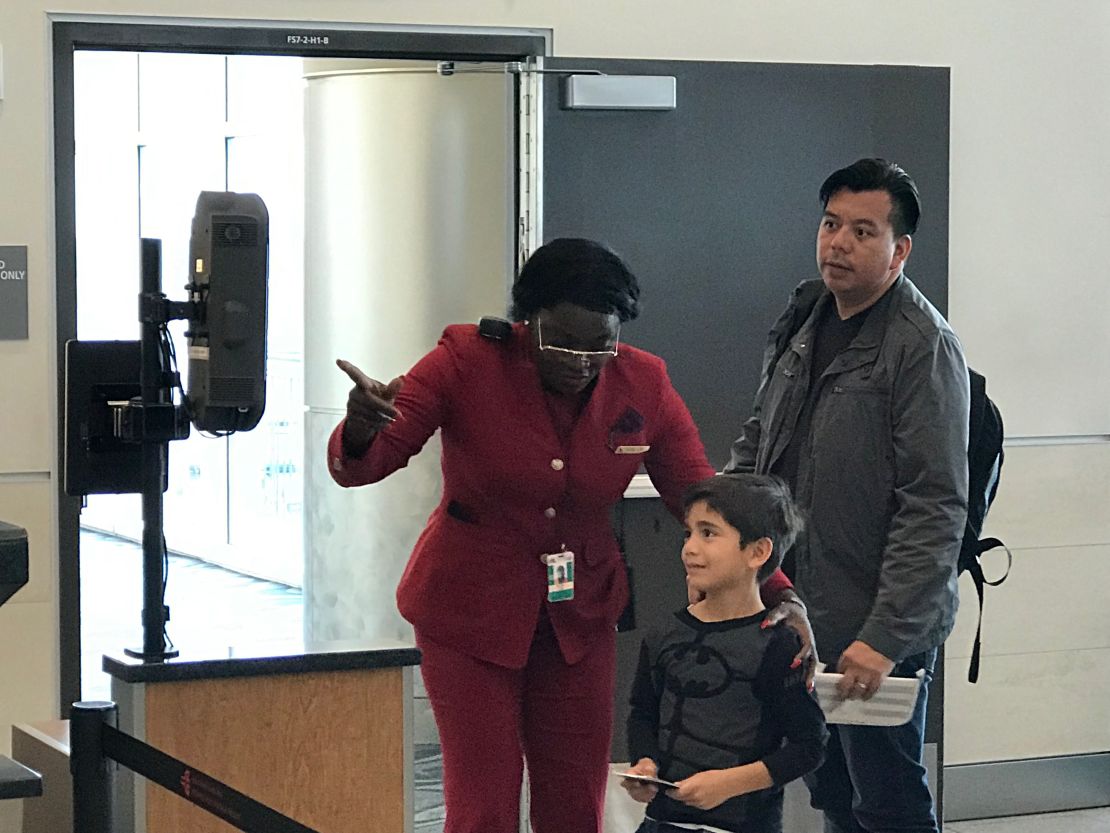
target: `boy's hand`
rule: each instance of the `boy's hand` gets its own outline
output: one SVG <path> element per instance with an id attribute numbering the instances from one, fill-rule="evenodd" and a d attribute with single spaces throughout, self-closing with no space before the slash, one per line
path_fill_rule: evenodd
<path id="1" fill-rule="evenodd" d="M 648 803 L 655 798 L 658 788 L 654 785 L 626 779 L 620 783 L 633 799 L 642 803 Z M 642 758 L 633 766 L 628 769 L 629 773 L 653 777 L 658 777 L 657 765 L 654 760 L 647 758 Z"/>
<path id="2" fill-rule="evenodd" d="M 687 582 L 688 604 L 693 605 L 705 599 L 706 595 L 704 591 L 695 589 L 689 584 L 689 577 L 687 577 Z"/>
<path id="3" fill-rule="evenodd" d="M 731 770 L 708 770 L 696 774 L 679 782 L 677 789 L 667 791 L 667 796 L 702 810 L 708 810 L 716 807 L 737 794 L 735 781 Z"/>
<path id="4" fill-rule="evenodd" d="M 732 798 L 772 786 L 773 781 L 765 765 L 761 762 L 749 764 L 722 770 L 709 770 L 698 773 L 678 783 L 678 788 L 667 792 L 667 796 L 702 810 L 709 810 Z"/>

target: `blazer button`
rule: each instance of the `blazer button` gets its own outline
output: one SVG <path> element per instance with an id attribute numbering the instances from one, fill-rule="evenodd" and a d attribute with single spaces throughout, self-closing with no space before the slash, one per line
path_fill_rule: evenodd
<path id="1" fill-rule="evenodd" d="M 564 467 L 564 460 L 556 458 L 552 459 L 550 465 L 553 470 L 557 471 L 561 471 Z"/>
<path id="2" fill-rule="evenodd" d="M 556 511 L 554 507 L 550 507 L 546 509 L 545 508 L 544 513 L 545 517 L 551 519 L 556 516 Z"/>

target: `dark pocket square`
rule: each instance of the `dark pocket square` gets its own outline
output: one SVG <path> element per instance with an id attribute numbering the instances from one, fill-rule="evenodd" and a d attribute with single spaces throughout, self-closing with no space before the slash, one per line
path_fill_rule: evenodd
<path id="1" fill-rule="evenodd" d="M 644 418 L 639 412 L 630 407 L 627 407 L 610 429 L 610 436 L 620 434 L 635 434 L 643 430 L 644 426 Z"/>

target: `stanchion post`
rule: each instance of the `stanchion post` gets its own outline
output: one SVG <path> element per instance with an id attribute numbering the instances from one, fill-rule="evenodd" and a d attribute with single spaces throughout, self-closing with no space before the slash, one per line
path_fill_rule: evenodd
<path id="1" fill-rule="evenodd" d="M 115 764 L 105 757 L 103 750 L 102 728 L 105 723 L 114 727 L 118 724 L 117 706 L 111 702 L 88 701 L 75 703 L 72 708 L 70 722 L 70 765 L 73 785 L 73 811 L 74 833 L 115 833 L 114 774 Z"/>

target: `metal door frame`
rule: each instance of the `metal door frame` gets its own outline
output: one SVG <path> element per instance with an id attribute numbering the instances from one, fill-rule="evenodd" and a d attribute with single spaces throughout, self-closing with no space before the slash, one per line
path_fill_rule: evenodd
<path id="1" fill-rule="evenodd" d="M 74 96 L 74 53 L 79 50 L 252 55 L 284 55 L 292 57 L 540 62 L 551 51 L 552 31 L 544 28 L 398 25 L 330 22 L 186 18 L 141 16 L 50 14 L 53 103 L 56 357 L 64 356 L 64 343 L 77 335 Z M 65 495 L 61 474 L 64 463 L 64 424 L 58 419 L 56 456 L 59 608 L 59 715 L 67 717 L 70 704 L 80 699 L 81 657 L 79 546 L 80 499 Z M 540 92 L 528 90 L 537 84 L 525 75 L 518 104 L 518 159 L 528 161 L 518 189 L 518 215 L 537 217 L 536 189 L 524 186 L 538 182 Z M 518 221 L 519 252 L 528 252 L 538 238 L 535 221 Z M 56 358 L 56 392 L 59 415 L 64 401 L 64 364 Z"/>

